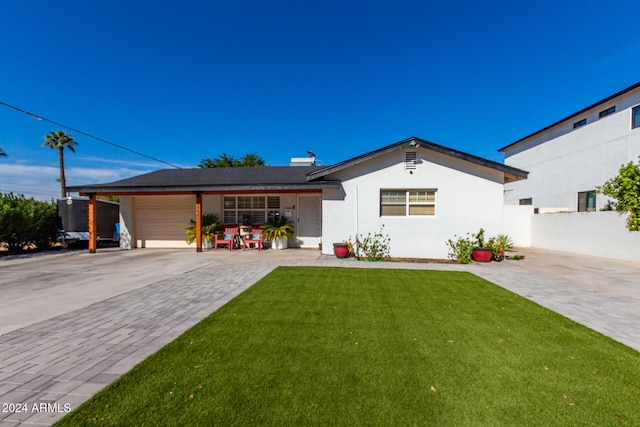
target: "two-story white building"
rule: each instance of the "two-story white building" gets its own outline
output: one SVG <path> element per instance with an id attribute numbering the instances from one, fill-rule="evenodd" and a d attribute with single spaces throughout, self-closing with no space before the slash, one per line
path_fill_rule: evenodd
<path id="1" fill-rule="evenodd" d="M 530 237 L 530 245 L 534 247 L 628 260 L 640 261 L 640 232 L 629 232 L 626 225 L 627 215 L 623 213 L 600 211 L 608 202 L 607 196 L 596 193 L 596 188 L 618 174 L 620 167 L 631 162 L 637 162 L 640 155 L 640 83 L 637 83 L 515 142 L 500 149 L 505 155 L 505 165 L 529 171 L 528 179 L 505 183 L 505 212 L 519 212 L 510 205 L 531 205 L 536 215 L 530 215 L 530 222 L 522 221 L 512 228 L 517 231 L 525 230 Z"/>
<path id="2" fill-rule="evenodd" d="M 606 198 L 595 193 L 595 188 L 617 174 L 621 165 L 637 161 L 640 154 L 640 82 L 500 149 L 505 155 L 505 164 L 529 171 L 528 179 L 510 183 L 505 186 L 505 204 L 531 205 L 542 210 L 561 210 L 583 212 L 600 210 L 606 203 Z"/>

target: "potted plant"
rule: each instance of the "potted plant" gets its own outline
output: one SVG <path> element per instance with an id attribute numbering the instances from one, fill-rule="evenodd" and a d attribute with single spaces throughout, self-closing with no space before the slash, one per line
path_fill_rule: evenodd
<path id="1" fill-rule="evenodd" d="M 274 219 L 269 221 L 262 226 L 264 240 L 271 243 L 273 249 L 286 249 L 288 245 L 288 238 L 293 237 L 293 227 L 290 221 L 285 217 L 277 217 Z"/>
<path id="2" fill-rule="evenodd" d="M 216 215 L 208 214 L 202 215 L 202 232 L 203 248 L 213 248 L 214 235 L 222 231 L 222 224 L 219 223 L 219 219 Z M 195 242 L 196 238 L 196 223 L 194 220 L 190 220 L 190 224 L 186 231 L 186 240 L 187 244 L 191 244 Z"/>
<path id="3" fill-rule="evenodd" d="M 351 240 L 350 236 L 349 239 L 339 243 L 333 243 L 334 255 L 339 258 L 348 258 L 355 255 L 354 245 Z"/>
<path id="4" fill-rule="evenodd" d="M 489 245 L 492 249 L 492 256 L 494 260 L 499 261 L 504 260 L 505 256 L 505 251 L 509 250 L 513 248 L 513 243 L 511 239 L 508 235 L 501 234 L 494 238 L 490 239 Z"/>
<path id="5" fill-rule="evenodd" d="M 493 249 L 489 246 L 485 246 L 484 229 L 480 228 L 479 232 L 474 236 L 475 240 L 476 246 L 474 246 L 472 254 L 473 259 L 478 262 L 488 262 L 492 260 L 493 254 Z"/>

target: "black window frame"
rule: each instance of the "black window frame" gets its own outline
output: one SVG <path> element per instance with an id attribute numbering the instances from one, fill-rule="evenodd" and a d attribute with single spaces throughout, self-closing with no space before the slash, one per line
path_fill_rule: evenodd
<path id="1" fill-rule="evenodd" d="M 604 110 L 599 113 L 599 118 L 602 118 L 608 115 L 615 113 L 616 109 L 616 108 L 615 104 L 614 106 L 608 108 Z"/>
<path id="2" fill-rule="evenodd" d="M 581 120 L 574 123 L 573 126 L 574 129 L 578 128 L 587 124 L 587 119 L 585 118 Z"/>
<path id="3" fill-rule="evenodd" d="M 590 190 L 588 191 L 578 192 L 578 201 L 577 212 L 594 212 L 597 210 L 596 205 L 597 202 L 596 197 L 596 190 Z M 593 202 L 593 207 L 589 208 L 589 201 L 592 196 Z"/>
<path id="4" fill-rule="evenodd" d="M 631 129 L 640 128 L 640 105 L 631 109 Z"/>

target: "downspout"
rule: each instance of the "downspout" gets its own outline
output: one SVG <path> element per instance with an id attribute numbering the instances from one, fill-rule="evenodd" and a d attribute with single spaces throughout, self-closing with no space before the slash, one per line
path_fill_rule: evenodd
<path id="1" fill-rule="evenodd" d="M 356 233 L 355 238 L 357 242 L 359 231 L 359 190 L 357 184 L 356 186 Z"/>

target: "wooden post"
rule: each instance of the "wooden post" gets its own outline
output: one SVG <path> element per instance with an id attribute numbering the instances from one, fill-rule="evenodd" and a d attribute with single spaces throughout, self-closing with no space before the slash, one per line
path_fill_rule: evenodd
<path id="1" fill-rule="evenodd" d="M 196 194 L 196 252 L 202 252 L 202 210 L 202 193 L 198 192 Z"/>
<path id="2" fill-rule="evenodd" d="M 88 218 L 89 240 L 88 245 L 90 253 L 96 253 L 97 245 L 97 205 L 96 201 L 97 199 L 95 194 L 89 194 L 88 211 Z"/>

